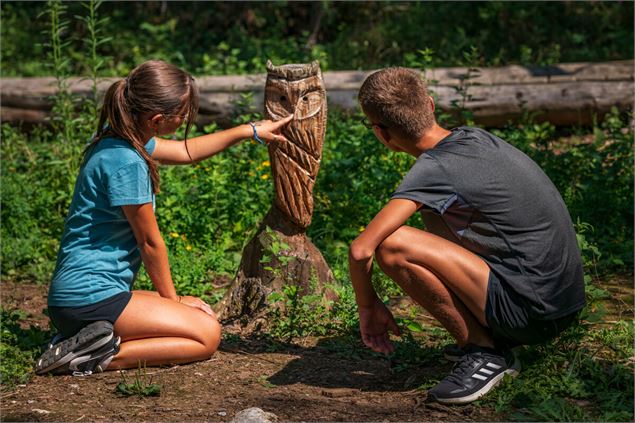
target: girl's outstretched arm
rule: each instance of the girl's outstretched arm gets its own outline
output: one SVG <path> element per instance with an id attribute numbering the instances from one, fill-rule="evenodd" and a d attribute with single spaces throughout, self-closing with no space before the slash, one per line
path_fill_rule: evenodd
<path id="1" fill-rule="evenodd" d="M 206 159 L 245 139 L 252 138 L 254 134 L 252 126 L 247 123 L 233 128 L 189 139 L 187 143 L 187 150 L 184 142 L 156 138 L 156 146 L 152 155 L 154 159 L 164 164 L 188 164 Z M 278 121 L 264 120 L 256 123 L 256 127 L 259 138 L 266 142 L 287 142 L 286 138 L 281 134 L 280 130 L 293 119 L 293 114 Z"/>

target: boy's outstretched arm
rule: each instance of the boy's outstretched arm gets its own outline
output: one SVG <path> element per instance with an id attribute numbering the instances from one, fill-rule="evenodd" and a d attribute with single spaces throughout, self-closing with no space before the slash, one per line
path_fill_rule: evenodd
<path id="1" fill-rule="evenodd" d="M 378 298 L 371 282 L 373 256 L 376 250 L 385 239 L 402 226 L 415 211 L 421 206 L 417 202 L 405 199 L 393 199 L 377 214 L 362 233 L 352 242 L 349 252 L 349 270 L 359 310 L 360 320 L 360 330 L 363 342 L 372 349 L 378 352 L 388 353 L 394 351 L 389 339 L 388 330 L 399 336 L 399 330 L 391 313 Z"/>

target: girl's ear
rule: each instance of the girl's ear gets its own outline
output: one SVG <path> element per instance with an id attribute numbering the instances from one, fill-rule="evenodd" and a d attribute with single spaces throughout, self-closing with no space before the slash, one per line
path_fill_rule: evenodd
<path id="1" fill-rule="evenodd" d="M 151 128 L 156 131 L 161 123 L 163 119 L 163 115 L 161 114 L 155 114 L 148 119 L 148 122 Z"/>

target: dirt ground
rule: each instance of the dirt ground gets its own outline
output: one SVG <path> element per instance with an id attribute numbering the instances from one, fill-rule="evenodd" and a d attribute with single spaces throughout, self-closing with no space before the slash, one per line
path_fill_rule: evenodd
<path id="1" fill-rule="evenodd" d="M 451 364 L 442 359 L 436 350 L 430 356 L 439 357 L 414 370 L 395 371 L 395 363 L 367 351 L 360 342 L 334 337 L 304 339 L 301 344 L 279 344 L 253 337 L 246 339 L 236 334 L 226 334 L 218 352 L 209 361 L 167 368 L 147 368 L 146 380 L 163 386 L 159 397 L 124 397 L 116 393 L 115 388 L 124 378 L 119 372 L 108 372 L 87 377 L 57 376 L 34 376 L 28 384 L 1 393 L 0 417 L 4 421 L 229 421 L 238 412 L 250 407 L 257 407 L 275 414 L 283 421 L 496 421 L 506 419 L 487 407 L 470 405 L 450 407 L 425 403 L 425 390 L 418 390 L 421 380 L 442 379 L 451 368 Z M 2 282 L 2 307 L 22 309 L 27 315 L 23 322 L 48 330 L 48 321 L 42 312 L 46 304 L 46 287 L 26 283 L 15 284 Z M 615 319 L 633 314 L 633 282 L 627 278 L 614 280 L 607 287 L 615 299 L 611 314 Z M 125 376 L 128 383 L 134 380 L 136 371 L 126 371 Z"/>

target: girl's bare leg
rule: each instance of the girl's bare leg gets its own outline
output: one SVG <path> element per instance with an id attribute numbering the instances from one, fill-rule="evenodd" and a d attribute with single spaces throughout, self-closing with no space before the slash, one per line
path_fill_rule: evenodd
<path id="1" fill-rule="evenodd" d="M 186 363 L 210 358 L 220 344 L 220 325 L 217 320 L 200 310 L 162 297 L 150 291 L 133 291 L 131 300 L 115 323 L 114 330 L 116 335 L 121 337 L 120 351 L 109 365 L 107 370 L 139 367 L 139 362 L 149 366 Z"/>
<path id="2" fill-rule="evenodd" d="M 385 239 L 376 251 L 376 258 L 382 270 L 418 303 L 431 313 L 452 335 L 460 346 L 470 343 L 493 348 L 493 341 L 487 327 L 485 316 L 489 267 L 482 259 L 460 246 L 428 232 L 409 227 L 403 226 Z"/>

